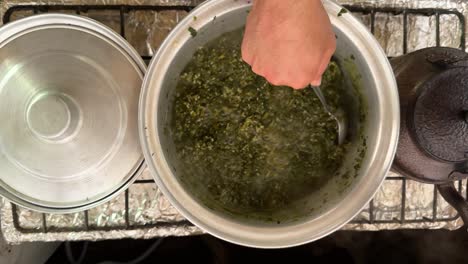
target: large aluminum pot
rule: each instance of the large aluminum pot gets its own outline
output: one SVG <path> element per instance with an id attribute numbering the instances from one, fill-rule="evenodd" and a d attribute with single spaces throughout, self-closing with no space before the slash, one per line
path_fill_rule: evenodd
<path id="1" fill-rule="evenodd" d="M 71 15 L 48 14 L 31 17 L 7 24 L 0 29 L 0 194 L 18 204 L 36 211 L 62 213 L 79 211 L 98 205 L 114 197 L 132 183 L 142 170 L 144 163 L 138 139 L 137 114 L 140 91 L 146 67 L 140 56 L 123 38 L 107 27 L 91 19 Z"/>
<path id="2" fill-rule="evenodd" d="M 347 154 L 343 167 L 350 167 L 358 154 L 356 150 L 366 142 L 367 150 L 361 166 L 357 171 L 351 182 L 343 185 L 339 181 L 331 180 L 327 186 L 318 192 L 329 192 L 337 197 L 326 200 L 323 209 L 313 213 L 303 212 L 304 217 L 280 224 L 252 222 L 231 218 L 222 213 L 208 209 L 189 192 L 178 179 L 172 139 L 167 129 L 171 114 L 171 105 L 179 75 L 198 47 L 216 38 L 224 33 L 243 27 L 249 10 L 251 6 L 250 1 L 224 0 L 208 1 L 197 8 L 176 27 L 164 42 L 151 64 L 144 81 L 140 105 L 139 125 L 141 142 L 147 163 L 160 189 L 171 202 L 186 218 L 204 230 L 218 237 L 234 243 L 250 246 L 268 248 L 286 247 L 301 244 L 318 239 L 336 230 L 352 219 L 370 200 L 384 179 L 391 165 L 396 149 L 399 127 L 399 105 L 396 85 L 391 67 L 384 53 L 374 38 L 360 22 L 349 13 L 338 15 L 342 7 L 331 2 L 324 2 L 337 36 L 337 50 L 335 57 L 341 63 L 352 61 L 354 72 L 348 72 L 353 88 L 360 89 L 364 99 L 363 105 L 367 114 L 367 120 L 363 128 L 363 137 L 355 136 L 352 143 L 355 148 Z M 199 33 L 193 38 L 189 32 L 191 26 Z M 340 190 L 335 186 L 345 186 L 347 190 L 339 195 Z M 315 202 L 311 195 L 310 202 Z"/>

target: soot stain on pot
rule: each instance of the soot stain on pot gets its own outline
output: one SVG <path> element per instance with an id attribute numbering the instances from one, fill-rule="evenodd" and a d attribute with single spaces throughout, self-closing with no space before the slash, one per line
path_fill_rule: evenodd
<path id="1" fill-rule="evenodd" d="M 304 211 L 318 211 L 323 209 L 329 200 L 328 193 L 322 198 L 317 197 L 315 205 L 311 206 L 308 202 L 297 202 L 335 177 L 349 178 L 349 171 L 339 176 L 336 170 L 347 150 L 348 144 L 336 148 L 336 124 L 323 110 L 318 100 L 311 90 L 294 91 L 286 87 L 273 87 L 262 78 L 254 74 L 242 60 L 240 54 L 240 41 L 243 33 L 239 31 L 226 34 L 201 48 L 195 53 L 194 58 L 185 68 L 177 85 L 170 130 L 175 144 L 176 156 L 184 165 L 180 167 L 179 179 L 192 195 L 210 209 L 223 212 L 230 217 L 264 221 L 278 224 L 296 220 L 304 217 Z M 324 77 L 325 96 L 332 107 L 337 107 L 340 102 L 339 88 L 343 86 L 338 65 L 333 62 Z M 303 125 L 308 122 L 323 129 L 321 136 L 313 141 L 306 141 L 307 133 L 293 133 L 287 130 L 287 137 L 281 137 L 281 122 L 286 122 L 289 126 L 304 129 Z M 302 138 L 301 142 L 307 142 L 303 148 L 281 148 L 289 138 Z M 275 106 L 292 111 L 283 115 L 284 121 L 278 120 L 278 116 L 269 114 Z M 311 146 L 326 149 L 326 157 L 318 158 Z M 301 111 L 311 119 L 303 118 L 303 123 L 299 125 L 293 122 L 295 116 L 301 115 Z M 291 162 L 296 162 L 295 166 L 302 169 L 291 174 Z M 257 167 L 250 165 L 252 159 L 264 165 Z M 261 134 L 266 129 L 270 129 L 273 134 Z M 286 212 L 278 212 L 285 207 L 292 207 Z M 329 164 L 319 172 L 320 164 Z M 306 166 L 308 158 L 316 161 Z M 315 179 L 308 174 L 315 169 Z M 273 164 L 268 164 L 268 159 L 271 155 Z M 341 189 L 351 184 L 347 181 Z M 259 135 L 265 136 L 268 140 L 262 139 Z M 306 149 L 310 153 L 300 153 Z M 297 186 L 291 189 L 291 184 Z"/>

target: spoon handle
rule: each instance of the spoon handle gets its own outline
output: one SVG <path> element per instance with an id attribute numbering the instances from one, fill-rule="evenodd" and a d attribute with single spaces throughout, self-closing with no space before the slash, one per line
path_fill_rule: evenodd
<path id="1" fill-rule="evenodd" d="M 331 112 L 329 108 L 325 98 L 319 86 L 315 86 L 309 85 L 313 90 L 319 99 L 321 103 L 322 104 L 324 109 L 327 113 L 331 114 Z"/>

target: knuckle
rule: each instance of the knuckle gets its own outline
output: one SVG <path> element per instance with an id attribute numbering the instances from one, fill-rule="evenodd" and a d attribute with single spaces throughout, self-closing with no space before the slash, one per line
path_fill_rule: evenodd
<path id="1" fill-rule="evenodd" d="M 336 50 L 336 40 L 333 38 L 331 42 L 326 51 L 327 55 L 331 56 Z"/>
<path id="2" fill-rule="evenodd" d="M 252 62 L 252 58 L 251 53 L 250 53 L 247 45 L 245 44 L 243 44 L 241 50 L 241 56 L 244 61 L 249 64 Z"/>
<path id="3" fill-rule="evenodd" d="M 296 90 L 303 89 L 306 85 L 297 84 L 293 84 L 291 85 L 290 86 L 290 87 Z"/>
<path id="4" fill-rule="evenodd" d="M 262 76 L 264 76 L 265 77 L 262 70 L 259 66 L 259 64 L 254 62 L 251 66 L 252 71 L 256 74 Z"/>
<path id="5" fill-rule="evenodd" d="M 311 80 L 310 75 L 305 72 L 301 73 L 303 74 L 298 75 L 294 78 L 290 80 L 289 86 L 295 89 L 302 89 L 309 85 Z"/>
<path id="6" fill-rule="evenodd" d="M 276 78 L 266 77 L 267 81 L 271 84 L 275 86 L 279 86 L 283 85 L 282 81 L 281 80 Z"/>
<path id="7" fill-rule="evenodd" d="M 301 79 L 299 82 L 298 80 L 297 87 L 302 88 L 304 88 L 308 86 L 311 82 L 309 78 L 307 79 L 303 78 L 305 79 Z"/>
<path id="8" fill-rule="evenodd" d="M 293 86 L 292 87 L 296 89 L 302 89 L 306 87 L 310 84 L 310 81 L 302 81 L 304 82 L 299 82 L 297 83 Z"/>
<path id="9" fill-rule="evenodd" d="M 249 53 L 244 49 L 242 49 L 241 54 L 242 58 L 245 62 L 249 64 L 251 61 L 251 57 Z"/>
<path id="10" fill-rule="evenodd" d="M 277 86 L 286 86 L 290 87 L 294 89 L 300 89 L 304 88 L 308 85 L 308 81 L 303 80 L 295 79 L 292 80 L 283 78 L 284 79 L 279 78 L 275 80 L 274 79 L 272 84 L 276 85 Z"/>
<path id="11" fill-rule="evenodd" d="M 275 86 L 282 86 L 286 85 L 286 84 L 281 76 L 277 75 L 267 75 L 265 77 L 269 83 Z"/>

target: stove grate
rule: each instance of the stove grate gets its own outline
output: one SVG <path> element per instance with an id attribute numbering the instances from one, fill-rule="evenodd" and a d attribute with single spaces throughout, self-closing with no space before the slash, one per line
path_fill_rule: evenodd
<path id="1" fill-rule="evenodd" d="M 135 11 L 143 12 L 180 11 L 190 12 L 195 6 L 177 5 L 144 5 L 140 6 L 126 5 L 47 5 L 39 4 L 37 5 L 20 5 L 10 7 L 4 14 L 2 23 L 6 24 L 14 20 L 15 15 L 21 13 L 36 14 L 52 12 L 57 13 L 73 13 L 82 15 L 91 11 L 95 12 L 104 11 L 102 12 L 111 11 L 119 12 L 119 16 L 120 34 L 125 38 L 126 15 Z M 436 46 L 441 46 L 441 16 L 446 15 L 455 17 L 458 21 L 460 28 L 459 36 L 452 36 L 459 39 L 459 48 L 465 51 L 465 18 L 463 14 L 455 10 L 441 9 L 417 9 L 353 6 L 347 5 L 346 8 L 350 11 L 359 16 L 370 16 L 369 26 L 371 33 L 375 33 L 377 15 L 402 16 L 403 22 L 403 40 L 401 44 L 403 54 L 408 53 L 408 34 L 410 27 L 408 20 L 409 15 L 414 16 L 435 17 L 435 42 Z M 63 228 L 49 227 L 46 220 L 48 214 L 42 214 L 42 228 L 25 228 L 21 226 L 18 213 L 19 207 L 15 205 L 12 206 L 13 221 L 15 228 L 24 233 L 70 232 L 89 231 L 126 230 L 172 226 L 170 227 L 185 226 L 191 223 L 185 220 L 177 222 L 160 222 L 152 224 L 135 224 L 131 223 L 129 215 L 129 190 L 126 190 L 124 195 L 125 199 L 125 224 L 121 226 L 103 227 L 91 226 L 89 219 L 89 211 L 84 211 L 84 225 L 80 228 Z M 389 220 L 380 220 L 376 218 L 375 205 L 373 199 L 370 203 L 368 209 L 369 215 L 364 219 L 360 218 L 352 221 L 351 224 L 396 224 L 419 223 L 447 222 L 456 220 L 459 216 L 457 215 L 449 217 L 440 217 L 437 212 L 440 201 L 438 198 L 437 189 L 433 189 L 432 213 L 432 217 L 423 217 L 419 219 L 408 219 L 406 216 L 407 184 L 408 180 L 400 176 L 388 176 L 386 181 L 396 181 L 401 183 L 401 208 L 400 217 Z M 137 180 L 133 185 L 146 184 L 155 184 L 153 180 Z M 147 62 L 151 61 L 151 56 L 142 54 L 142 58 Z M 459 182 L 457 187 L 461 192 L 463 183 Z"/>

